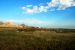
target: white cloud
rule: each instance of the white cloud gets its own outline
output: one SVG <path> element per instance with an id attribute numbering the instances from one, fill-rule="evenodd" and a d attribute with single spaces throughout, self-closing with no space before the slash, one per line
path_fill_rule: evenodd
<path id="1" fill-rule="evenodd" d="M 22 7 L 22 10 L 26 11 L 28 13 L 34 13 L 47 12 L 50 10 L 54 10 L 52 9 L 59 10 L 65 10 L 65 9 L 70 7 L 75 6 L 75 0 L 52 0 L 52 1 L 47 3 L 47 6 L 42 6 L 44 5 L 39 6 L 35 5 L 37 6 L 29 5 L 25 6 L 27 7 Z M 30 8 L 31 7 L 33 8 Z"/>
<path id="2" fill-rule="evenodd" d="M 65 9 L 69 7 L 75 6 L 75 1 L 73 0 L 60 0 L 61 5 L 62 4 L 60 8 L 61 8 L 61 7 Z"/>
<path id="3" fill-rule="evenodd" d="M 23 5 L 22 10 L 26 10 L 26 6 L 25 8 Z"/>
<path id="4" fill-rule="evenodd" d="M 32 7 L 32 5 L 28 5 L 25 7 Z"/>
<path id="5" fill-rule="evenodd" d="M 27 9 L 27 13 L 32 13 L 35 12 L 31 9 Z"/>
<path id="6" fill-rule="evenodd" d="M 47 6 L 52 7 L 57 7 L 57 10 L 65 10 L 65 9 L 70 7 L 75 6 L 75 0 L 53 0 L 47 4 L 49 5 Z"/>
<path id="7" fill-rule="evenodd" d="M 49 7 L 57 7 L 59 4 L 59 0 L 52 0 L 51 2 L 47 3 Z"/>
<path id="8" fill-rule="evenodd" d="M 47 12 L 49 7 L 47 6 L 40 6 L 39 8 L 39 12 Z"/>
<path id="9" fill-rule="evenodd" d="M 35 13 L 46 12 L 48 11 L 48 6 L 33 6 L 32 8 L 24 7 L 22 7 L 22 10 L 26 11 L 28 13 Z"/>

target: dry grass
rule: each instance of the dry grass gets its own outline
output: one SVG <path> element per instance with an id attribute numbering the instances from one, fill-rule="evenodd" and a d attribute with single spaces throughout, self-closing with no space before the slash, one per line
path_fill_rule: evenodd
<path id="1" fill-rule="evenodd" d="M 0 50 L 75 50 L 75 33 L 71 33 L 67 34 L 69 33 L 65 34 L 67 33 L 61 33 L 47 32 L 42 32 L 38 31 L 32 32 L 23 32 L 9 31 L 1 31 L 0 34 Z"/>

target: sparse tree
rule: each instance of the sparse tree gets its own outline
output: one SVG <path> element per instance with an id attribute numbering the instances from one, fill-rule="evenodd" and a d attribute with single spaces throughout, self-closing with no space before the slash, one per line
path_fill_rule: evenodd
<path id="1" fill-rule="evenodd" d="M 21 25 L 24 29 L 26 25 L 25 24 L 21 24 Z"/>

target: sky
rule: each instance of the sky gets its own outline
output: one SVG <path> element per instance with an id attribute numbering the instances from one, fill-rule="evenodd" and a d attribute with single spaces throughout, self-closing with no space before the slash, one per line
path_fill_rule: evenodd
<path id="1" fill-rule="evenodd" d="M 19 24 L 23 23 L 27 25 L 34 26 L 42 27 L 53 28 L 74 28 L 75 30 L 75 0 L 0 0 L 0 21 L 6 21 L 4 22 L 9 21 L 17 23 L 21 23 Z"/>

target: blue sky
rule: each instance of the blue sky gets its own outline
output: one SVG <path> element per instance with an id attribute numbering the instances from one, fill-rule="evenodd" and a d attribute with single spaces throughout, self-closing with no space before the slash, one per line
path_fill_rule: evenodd
<path id="1" fill-rule="evenodd" d="M 75 28 L 75 0 L 0 0 L 0 21 L 10 21 L 18 23 L 25 23 L 27 25 L 35 26 L 44 27 L 59 28 Z"/>

